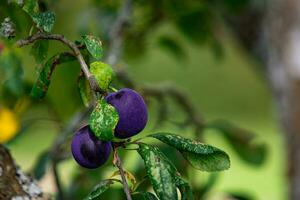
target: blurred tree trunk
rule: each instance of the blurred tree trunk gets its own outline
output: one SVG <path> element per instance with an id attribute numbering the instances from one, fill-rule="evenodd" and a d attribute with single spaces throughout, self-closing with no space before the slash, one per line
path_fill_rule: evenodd
<path id="1" fill-rule="evenodd" d="M 300 200 L 300 0 L 266 0 L 259 2 L 263 4 L 259 9 L 250 6 L 240 17 L 232 17 L 229 22 L 237 38 L 250 54 L 261 61 L 262 65 L 266 67 L 264 71 L 272 89 L 274 100 L 276 102 L 280 120 L 284 135 L 287 151 L 287 172 L 289 184 L 289 199 L 294 200 Z"/>
<path id="2" fill-rule="evenodd" d="M 265 22 L 263 25 L 263 45 L 266 49 L 266 56 L 264 60 L 267 68 L 266 71 L 268 77 L 273 91 L 274 98 L 277 104 L 279 114 L 286 142 L 287 151 L 288 157 L 287 161 L 288 169 L 288 177 L 290 186 L 289 190 L 290 190 L 289 196 L 291 200 L 300 200 L 300 0 L 271 0 L 266 8 L 266 13 Z"/>

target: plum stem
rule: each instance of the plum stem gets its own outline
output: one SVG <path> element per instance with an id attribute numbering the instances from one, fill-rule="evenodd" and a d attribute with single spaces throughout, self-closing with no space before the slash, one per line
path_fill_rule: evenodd
<path id="1" fill-rule="evenodd" d="M 129 187 L 127 182 L 125 174 L 122 163 L 117 151 L 117 147 L 116 149 L 113 143 L 114 156 L 113 159 L 113 163 L 119 170 L 122 181 L 124 193 L 126 194 L 127 200 L 132 200 Z"/>

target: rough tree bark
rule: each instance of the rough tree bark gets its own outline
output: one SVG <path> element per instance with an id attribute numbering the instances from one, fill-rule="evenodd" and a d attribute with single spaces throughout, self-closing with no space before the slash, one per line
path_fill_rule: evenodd
<path id="1" fill-rule="evenodd" d="M 27 176 L 17 167 L 12 158 L 9 151 L 2 145 L 0 145 L 0 199 L 7 200 L 30 200 L 28 199 L 37 200 L 42 200 L 51 199 L 44 195 L 41 189 L 37 185 L 33 179 Z"/>
<path id="2" fill-rule="evenodd" d="M 274 98 L 277 104 L 280 119 L 285 137 L 288 157 L 288 176 L 290 187 L 289 196 L 291 200 L 300 200 L 300 0 L 272 0 L 267 7 L 267 11 L 265 21 L 263 25 L 265 31 L 264 40 L 264 44 L 267 53 L 265 63 L 267 67 L 266 71 L 273 91 Z"/>

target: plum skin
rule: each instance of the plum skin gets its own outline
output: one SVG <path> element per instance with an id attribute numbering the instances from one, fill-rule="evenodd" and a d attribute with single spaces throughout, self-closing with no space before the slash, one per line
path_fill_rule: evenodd
<path id="1" fill-rule="evenodd" d="M 118 91 L 108 94 L 105 98 L 106 102 L 114 106 L 117 111 L 119 116 L 119 120 L 115 128 L 114 133 L 115 137 L 123 139 L 131 137 L 137 134 L 142 131 L 145 127 L 148 119 L 147 107 L 142 96 L 134 90 L 126 88 L 124 88 Z"/>
<path id="2" fill-rule="evenodd" d="M 91 130 L 90 130 L 89 126 L 85 126 L 81 128 L 74 134 L 74 135 L 72 139 L 71 148 L 72 154 L 77 163 L 81 166 L 87 168 L 92 169 L 97 168 L 104 164 L 108 159 L 111 151 L 111 143 L 109 142 L 102 141 L 95 137 Z"/>

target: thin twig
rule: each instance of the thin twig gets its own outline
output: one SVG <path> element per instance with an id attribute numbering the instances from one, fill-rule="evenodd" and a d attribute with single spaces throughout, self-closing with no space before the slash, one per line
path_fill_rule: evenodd
<path id="1" fill-rule="evenodd" d="M 80 51 L 74 42 L 69 41 L 65 36 L 58 34 L 47 34 L 40 32 L 36 33 L 36 34 L 20 40 L 16 42 L 17 47 L 22 47 L 33 43 L 38 40 L 56 40 L 61 42 L 68 46 L 73 52 L 77 59 L 80 65 L 82 70 L 86 77 L 93 91 L 93 93 L 96 91 L 100 92 L 104 92 L 99 87 L 94 77 L 90 72 L 88 66 L 85 61 Z"/>
<path id="2" fill-rule="evenodd" d="M 59 199 L 57 200 L 63 200 L 64 198 L 64 192 L 61 182 L 57 167 L 57 164 L 59 164 L 55 161 L 53 161 L 52 164 L 52 169 L 55 181 L 56 186 L 57 188 L 58 194 L 57 198 Z"/>
<path id="3" fill-rule="evenodd" d="M 76 113 L 73 117 L 69 122 L 68 124 L 56 138 L 51 147 L 50 148 L 50 156 L 52 164 L 52 168 L 56 186 L 58 191 L 58 198 L 63 200 L 64 196 L 64 191 L 61 184 L 59 177 L 57 166 L 60 162 L 70 157 L 70 153 L 64 151 L 63 146 L 66 142 L 69 137 L 78 127 L 82 121 L 86 118 L 88 113 L 90 113 L 91 109 L 92 108 L 86 108 Z"/>
<path id="4" fill-rule="evenodd" d="M 126 179 L 125 173 L 123 168 L 122 163 L 117 151 L 117 147 L 116 149 L 113 145 L 114 152 L 114 156 L 113 161 L 114 164 L 119 170 L 122 181 L 124 193 L 126 194 L 127 200 L 132 200 L 129 187 Z"/>
<path id="5" fill-rule="evenodd" d="M 122 69 L 118 69 L 114 66 L 118 63 L 121 58 L 123 50 L 124 36 L 124 30 L 130 23 L 132 12 L 132 8 L 133 4 L 132 0 L 125 0 L 122 7 L 119 12 L 118 16 L 115 22 L 112 26 L 108 33 L 109 37 L 109 44 L 108 53 L 105 59 L 106 62 L 111 65 L 114 69 L 118 79 L 123 82 L 126 86 L 130 88 L 134 88 L 136 85 L 132 79 L 131 79 L 126 71 Z"/>

